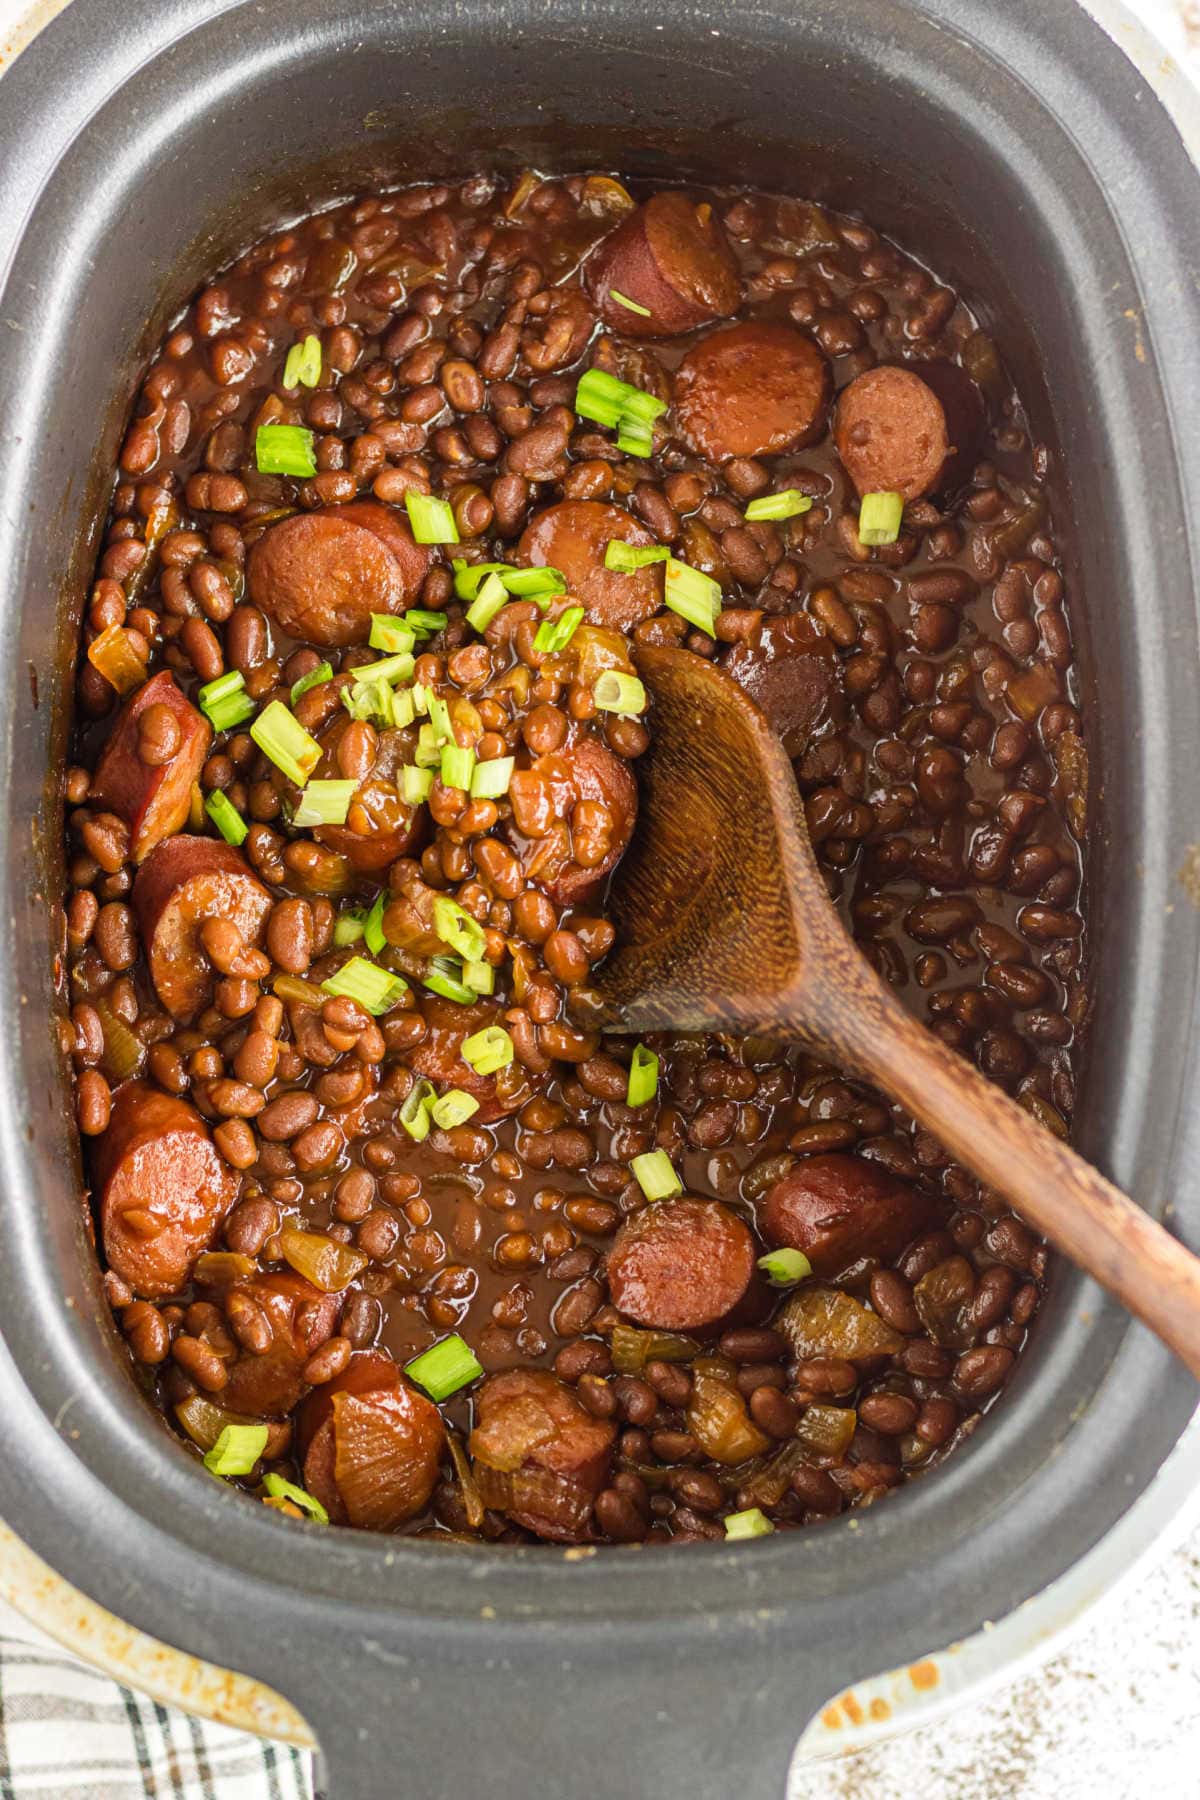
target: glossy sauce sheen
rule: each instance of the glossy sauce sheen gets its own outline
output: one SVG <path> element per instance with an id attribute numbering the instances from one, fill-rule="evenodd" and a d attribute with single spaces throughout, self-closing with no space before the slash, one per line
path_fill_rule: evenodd
<path id="1" fill-rule="evenodd" d="M 173 1423 L 197 1396 L 271 1424 L 265 1467 L 312 1486 L 338 1523 L 517 1540 L 684 1541 L 723 1535 L 722 1516 L 756 1505 L 782 1530 L 873 1501 L 960 1441 L 1005 1381 L 1040 1297 L 1046 1254 L 1030 1233 L 879 1095 L 805 1056 L 757 1040 L 661 1038 L 658 1098 L 633 1111 L 623 1103 L 631 1044 L 588 1034 L 588 964 L 604 951 L 603 884 L 632 821 L 632 768 L 654 733 L 595 713 L 574 662 L 508 709 L 506 747 L 554 793 L 567 767 L 601 823 L 571 814 L 578 864 L 553 857 L 527 885 L 480 843 L 536 858 L 547 842 L 516 793 L 480 836 L 396 807 L 397 740 L 377 767 L 375 834 L 289 832 L 281 808 L 297 796 L 241 733 L 216 734 L 199 785 L 223 788 L 252 826 L 240 876 L 194 875 L 205 859 L 171 834 L 213 835 L 208 820 L 170 818 L 162 851 L 147 842 L 157 770 L 102 763 L 118 717 L 111 688 L 83 661 L 78 764 L 67 776 L 72 890 L 66 913 L 80 1118 L 101 1188 L 123 1153 L 108 1117 L 137 1111 L 116 1080 L 131 1055 L 188 1144 L 205 1121 L 233 1166 L 208 1194 L 210 1251 L 237 1256 L 170 1294 L 110 1249 L 107 1290 L 147 1389 Z M 1086 1010 L 1079 872 L 1087 777 L 1062 585 L 1043 489 L 1048 467 L 995 351 L 957 297 L 874 228 L 799 201 L 732 192 L 631 198 L 610 176 L 497 183 L 482 175 L 456 189 L 402 189 L 329 210 L 254 247 L 198 296 L 153 363 L 126 441 L 84 644 L 115 621 L 142 632 L 187 748 L 201 741 L 179 696 L 235 666 L 260 705 L 327 658 L 338 672 L 371 659 L 355 610 L 447 609 L 448 631 L 417 646 L 440 691 L 493 696 L 522 665 L 539 615 L 483 652 L 450 588 L 450 557 L 562 566 L 600 645 L 616 661 L 640 638 L 715 653 L 767 708 L 793 757 L 819 862 L 861 947 L 917 1014 L 1057 1131 L 1070 1125 L 1074 1036 Z M 893 467 L 914 485 L 898 542 L 872 551 L 857 540 L 858 494 L 835 448 L 834 422 L 860 420 L 871 389 L 836 411 L 851 382 L 880 365 L 931 363 L 920 438 Z M 505 1021 L 529 978 L 522 1057 L 499 1078 L 477 1078 L 456 1054 L 460 1009 L 422 988 L 432 890 L 455 893 L 495 934 L 498 988 L 469 1026 Z M 367 904 L 387 884 L 389 963 L 409 976 L 410 994 L 374 1025 L 269 1001 L 280 973 L 317 983 L 349 955 L 329 943 L 336 908 Z M 681 404 L 655 426 L 655 456 L 636 460 L 570 407 L 589 365 Z M 720 582 L 725 608 L 714 643 L 661 606 L 661 564 L 624 576 L 602 566 L 612 536 L 671 550 Z M 392 1368 L 455 1330 L 487 1371 L 546 1371 L 464 1390 L 433 1412 L 408 1403 Z M 470 1122 L 414 1146 L 396 1119 L 414 1077 L 466 1088 L 484 1103 Z M 326 1233 L 367 1260 L 331 1297 L 309 1290 L 281 1255 L 286 1232 Z M 306 425 L 317 434 L 314 480 L 258 474 L 252 433 L 264 421 Z M 631 1158 L 665 1148 L 691 1198 L 652 1243 Z M 424 551 L 411 543 L 402 495 L 409 484 L 452 499 L 462 543 Z M 200 890 L 217 898 L 191 915 L 194 988 L 156 991 L 146 956 L 178 948 L 180 913 Z M 613 1374 L 612 1339 L 630 1324 L 692 1334 L 636 1374 Z M 298 703 L 327 752 L 320 776 L 355 772 L 344 711 Z M 814 1278 L 780 1295 L 753 1270 L 753 1256 L 782 1243 L 808 1254 Z M 813 498 L 811 511 L 782 523 L 746 524 L 749 498 L 791 486 Z M 282 388 L 285 352 L 311 330 L 323 342 L 320 386 Z M 479 1421 L 483 1517 L 438 1431 L 466 1438 Z M 906 382 L 876 383 L 899 413 L 871 423 L 871 457 L 895 457 Z M 390 1486 L 364 1491 L 348 1463 L 354 1444 L 396 1459 Z M 707 1286 L 700 1260 L 672 1285 L 672 1260 L 691 1240 L 722 1265 Z M 240 951 L 219 936 L 232 911 L 247 932 Z"/>

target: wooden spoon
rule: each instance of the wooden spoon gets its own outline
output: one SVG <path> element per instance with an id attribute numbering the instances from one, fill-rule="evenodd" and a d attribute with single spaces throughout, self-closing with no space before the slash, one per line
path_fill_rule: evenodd
<path id="1" fill-rule="evenodd" d="M 811 1043 L 879 1086 L 1027 1220 L 1146 1324 L 1200 1377 L 1200 1261 L 1053 1133 L 910 1016 L 858 951 L 835 913 L 814 858 L 791 765 L 759 707 L 728 675 L 684 650 L 655 646 L 637 651 L 637 666 L 655 701 L 653 748 L 643 762 L 638 830 L 615 878 L 610 905 L 620 944 L 600 974 L 601 1025 L 631 1033 L 670 1029 L 732 1031 Z"/>

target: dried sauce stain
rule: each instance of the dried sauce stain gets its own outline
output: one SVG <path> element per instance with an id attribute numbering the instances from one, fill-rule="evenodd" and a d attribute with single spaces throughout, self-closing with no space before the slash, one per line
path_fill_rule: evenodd
<path id="1" fill-rule="evenodd" d="M 1178 871 L 1177 878 L 1184 891 L 1186 897 L 1194 907 L 1200 910 L 1200 844 L 1188 845 L 1181 867 Z"/>

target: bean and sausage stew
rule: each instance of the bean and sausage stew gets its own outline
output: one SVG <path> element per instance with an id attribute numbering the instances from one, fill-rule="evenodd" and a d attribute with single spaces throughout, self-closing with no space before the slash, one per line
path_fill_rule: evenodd
<path id="1" fill-rule="evenodd" d="M 595 970 L 613 943 L 605 887 L 636 825 L 638 758 L 653 754 L 654 716 L 636 671 L 638 645 L 670 642 L 717 661 L 761 703 L 793 760 L 817 857 L 861 949 L 935 1031 L 1059 1134 L 1072 1114 L 1072 1048 L 1085 1005 L 1079 899 L 1086 774 L 1061 573 L 1045 502 L 1048 467 L 992 345 L 957 295 L 870 225 L 791 198 L 527 175 L 381 192 L 319 213 L 256 244 L 198 294 L 154 356 L 121 451 L 107 536 L 85 621 L 76 763 L 68 770 L 70 1049 L 109 1299 L 145 1390 L 208 1469 L 291 1517 L 466 1541 L 673 1542 L 766 1535 L 871 1503 L 961 1442 L 1008 1378 L 1040 1299 L 1046 1252 L 1031 1233 L 881 1096 L 804 1052 L 756 1039 L 667 1035 L 637 1044 L 595 1030 Z"/>

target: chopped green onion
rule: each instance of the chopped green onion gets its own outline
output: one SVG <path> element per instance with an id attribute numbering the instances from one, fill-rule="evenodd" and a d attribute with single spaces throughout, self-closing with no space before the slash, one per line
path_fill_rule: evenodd
<path id="1" fill-rule="evenodd" d="M 452 508 L 446 500 L 407 489 L 404 496 L 406 508 L 414 541 L 419 544 L 459 543 L 459 535 Z"/>
<path id="2" fill-rule="evenodd" d="M 598 709 L 628 716 L 633 716 L 645 711 L 647 698 L 643 684 L 637 677 L 615 670 L 605 670 L 596 681 L 593 690 L 593 699 Z"/>
<path id="3" fill-rule="evenodd" d="M 565 578 L 559 570 L 548 565 L 531 568 L 515 570 L 502 574 L 500 579 L 507 592 L 515 596 L 532 599 L 539 605 L 568 591 Z"/>
<path id="4" fill-rule="evenodd" d="M 409 653 L 415 648 L 415 634 L 407 628 L 403 618 L 388 614 L 373 614 L 368 641 L 369 647 L 392 653 Z"/>
<path id="5" fill-rule="evenodd" d="M 448 706 L 444 698 L 430 691 L 428 698 L 428 711 L 432 726 L 440 741 L 453 740 L 453 731 Z"/>
<path id="6" fill-rule="evenodd" d="M 353 671 L 356 682 L 371 683 L 383 682 L 390 685 L 398 681 L 408 681 L 412 676 L 414 668 L 414 657 L 411 650 L 392 654 L 372 663 L 357 666 Z"/>
<path id="7" fill-rule="evenodd" d="M 477 595 L 466 612 L 466 620 L 480 636 L 508 601 L 508 594 L 500 578 L 494 572 L 488 574 L 479 588 Z"/>
<path id="8" fill-rule="evenodd" d="M 618 423 L 617 447 L 626 454 L 639 457 L 649 457 L 653 450 L 653 441 L 652 430 L 649 424 L 624 415 Z"/>
<path id="9" fill-rule="evenodd" d="M 386 682 L 356 681 L 341 690 L 341 702 L 353 719 L 380 723 L 385 726 L 392 723 L 393 705 L 392 691 Z"/>
<path id="10" fill-rule="evenodd" d="M 534 637 L 534 649 L 541 654 L 556 654 L 566 648 L 584 617 L 584 608 L 577 607 L 567 607 L 557 620 L 540 624 Z"/>
<path id="11" fill-rule="evenodd" d="M 333 679 L 333 667 L 328 661 L 324 661 L 308 673 L 299 678 L 291 687 L 290 700 L 293 706 L 304 693 Z"/>
<path id="12" fill-rule="evenodd" d="M 215 1442 L 203 1458 L 204 1466 L 212 1474 L 224 1477 L 250 1474 L 266 1447 L 269 1434 L 267 1425 L 235 1425 L 224 1426 Z"/>
<path id="13" fill-rule="evenodd" d="M 667 560 L 664 587 L 664 601 L 668 608 L 711 637 L 715 637 L 715 622 L 722 609 L 720 585 L 710 577 L 672 556 Z"/>
<path id="14" fill-rule="evenodd" d="M 408 765 L 401 770 L 401 794 L 405 803 L 411 806 L 417 806 L 428 800 L 432 788 L 434 776 L 432 766 L 424 768 Z"/>
<path id="15" fill-rule="evenodd" d="M 382 968 L 360 956 L 350 958 L 335 974 L 321 982 L 322 990 L 329 995 L 350 997 L 376 1016 L 388 1012 L 407 989 L 407 984 L 402 977 Z"/>
<path id="16" fill-rule="evenodd" d="M 335 947 L 347 947 L 363 938 L 365 927 L 365 915 L 362 909 L 347 909 L 338 915 L 334 925 L 333 940 Z"/>
<path id="17" fill-rule="evenodd" d="M 903 497 L 898 492 L 883 491 L 863 495 L 861 502 L 858 529 L 859 540 L 865 545 L 874 546 L 894 543 L 899 535 L 903 512 Z"/>
<path id="18" fill-rule="evenodd" d="M 433 906 L 434 929 L 439 939 L 468 961 L 482 960 L 487 941 L 484 929 L 462 906 L 445 895 L 435 895 Z"/>
<path id="19" fill-rule="evenodd" d="M 433 635 L 445 628 L 448 622 L 448 615 L 444 612 L 410 608 L 403 616 L 405 627 L 419 636 Z"/>
<path id="20" fill-rule="evenodd" d="M 311 388 L 316 387 L 320 379 L 322 364 L 322 350 L 320 338 L 315 334 L 311 333 L 290 347 L 285 362 L 282 385 L 288 388 L 294 388 L 301 385 Z"/>
<path id="21" fill-rule="evenodd" d="M 484 562 L 471 564 L 460 558 L 453 559 L 455 593 L 458 598 L 469 601 L 475 598 L 481 585 L 489 575 L 510 571 L 512 566 L 498 562 Z"/>
<path id="22" fill-rule="evenodd" d="M 776 1528 L 759 1508 L 755 1507 L 736 1513 L 727 1515 L 724 1521 L 726 1540 L 731 1541 L 750 1539 L 772 1534 Z"/>
<path id="23" fill-rule="evenodd" d="M 768 1252 L 757 1259 L 757 1266 L 764 1272 L 770 1285 L 780 1287 L 791 1286 L 808 1278 L 813 1272 L 808 1258 L 800 1251 L 788 1247 Z"/>
<path id="24" fill-rule="evenodd" d="M 631 572 L 660 561 L 667 561 L 671 555 L 669 547 L 664 545 L 640 546 L 630 544 L 618 539 L 611 539 L 606 544 L 604 563 L 606 569 L 622 572 Z"/>
<path id="25" fill-rule="evenodd" d="M 275 424 L 259 426 L 255 440 L 255 457 L 257 470 L 262 473 L 287 475 L 299 478 L 311 478 L 316 474 L 315 435 L 313 431 L 296 425 Z"/>
<path id="26" fill-rule="evenodd" d="M 498 799 L 507 793 L 515 765 L 514 756 L 494 758 L 481 763 L 477 762 L 471 778 L 470 793 L 472 799 Z"/>
<path id="27" fill-rule="evenodd" d="M 750 522 L 769 520 L 783 520 L 806 513 L 813 505 L 813 499 L 794 487 L 752 499 L 747 505 L 744 516 Z"/>
<path id="28" fill-rule="evenodd" d="M 399 686 L 392 690 L 391 709 L 391 722 L 396 728 L 404 729 L 413 724 L 415 717 L 415 707 L 411 688 Z"/>
<path id="29" fill-rule="evenodd" d="M 268 1473 L 264 1479 L 264 1485 L 270 1497 L 288 1500 L 320 1524 L 329 1525 L 329 1516 L 322 1503 L 304 1489 L 275 1473 Z"/>
<path id="30" fill-rule="evenodd" d="M 430 968 L 422 979 L 424 987 L 437 994 L 460 1004 L 473 1004 L 480 990 L 473 990 L 460 978 L 464 972 L 463 964 L 455 957 L 431 957 Z M 469 967 L 479 966 L 473 963 Z"/>
<path id="31" fill-rule="evenodd" d="M 464 1123 L 479 1110 L 479 1101 L 461 1089 L 451 1089 L 430 1105 L 429 1111 L 432 1122 L 442 1130 L 451 1130 Z"/>
<path id="32" fill-rule="evenodd" d="M 665 1151 L 656 1150 L 634 1157 L 629 1165 L 647 1201 L 656 1201 L 683 1192 L 682 1183 Z"/>
<path id="33" fill-rule="evenodd" d="M 382 923 L 384 913 L 389 896 L 386 890 L 378 895 L 364 923 L 364 935 L 367 948 L 376 956 L 383 952 L 387 945 Z"/>
<path id="34" fill-rule="evenodd" d="M 585 372 L 577 386 L 574 407 L 576 414 L 609 427 L 616 426 L 624 419 L 639 420 L 647 425 L 667 410 L 667 403 L 600 370 L 593 368 Z"/>
<path id="35" fill-rule="evenodd" d="M 413 681 L 410 690 L 413 702 L 415 714 L 428 714 L 430 689 L 423 684 Z"/>
<path id="36" fill-rule="evenodd" d="M 636 314 L 646 317 L 652 317 L 650 309 L 634 301 L 619 291 L 610 286 L 608 290 L 609 297 L 618 304 Z"/>
<path id="37" fill-rule="evenodd" d="M 461 1056 L 478 1075 L 489 1075 L 510 1064 L 514 1056 L 514 1045 L 510 1034 L 500 1026 L 493 1025 L 485 1027 L 465 1039 L 461 1046 Z"/>
<path id="38" fill-rule="evenodd" d="M 404 1366 L 404 1372 L 436 1402 L 441 1402 L 482 1375 L 482 1366 L 461 1336 L 455 1333 L 442 1340 Z"/>
<path id="39" fill-rule="evenodd" d="M 635 1046 L 629 1070 L 627 1093 L 627 1105 L 632 1108 L 642 1105 L 653 1099 L 657 1091 L 659 1064 L 658 1056 L 644 1045 L 640 1043 Z"/>
<path id="40" fill-rule="evenodd" d="M 255 705 L 245 690 L 244 676 L 239 671 L 231 671 L 200 687 L 197 697 L 201 710 L 217 731 L 228 730 L 254 716 Z"/>
<path id="41" fill-rule="evenodd" d="M 225 841 L 234 847 L 241 846 L 248 834 L 248 825 L 223 792 L 215 790 L 206 797 L 205 809 Z"/>
<path id="42" fill-rule="evenodd" d="M 250 734 L 253 740 L 274 764 L 296 785 L 304 787 L 321 758 L 321 747 L 279 700 L 270 703 L 252 724 Z"/>
<path id="43" fill-rule="evenodd" d="M 465 961 L 462 970 L 463 984 L 472 998 L 479 995 L 492 995 L 495 987 L 495 969 L 489 962 L 481 961 Z"/>
<path id="44" fill-rule="evenodd" d="M 440 759 L 440 777 L 444 786 L 469 792 L 476 761 L 475 749 L 461 747 L 454 743 L 447 743 L 442 747 Z"/>
<path id="45" fill-rule="evenodd" d="M 430 1130 L 429 1105 L 436 1097 L 434 1088 L 428 1080 L 418 1080 L 412 1087 L 402 1104 L 399 1114 L 400 1123 L 414 1141 L 420 1142 L 427 1138 Z"/>
<path id="46" fill-rule="evenodd" d="M 331 825 L 344 825 L 351 802 L 359 784 L 353 779 L 323 779 L 309 781 L 295 810 L 292 822 L 299 829 Z"/>
<path id="47" fill-rule="evenodd" d="M 422 770 L 431 770 L 440 766 L 441 747 L 436 730 L 432 723 L 426 721 L 419 727 L 415 756 L 416 766 Z"/>

